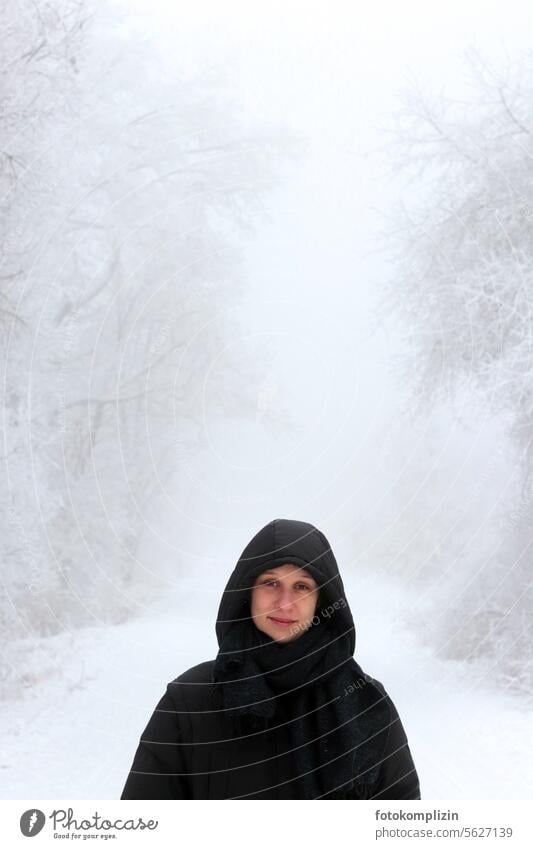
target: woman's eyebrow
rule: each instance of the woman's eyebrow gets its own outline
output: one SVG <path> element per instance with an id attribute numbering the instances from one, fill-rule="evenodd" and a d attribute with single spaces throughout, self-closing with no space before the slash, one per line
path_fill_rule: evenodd
<path id="1" fill-rule="evenodd" d="M 305 574 L 297 576 L 299 580 L 307 580 L 310 582 L 316 583 L 315 579 L 309 575 Z M 259 574 L 259 578 L 263 578 L 267 576 L 270 576 L 278 578 L 279 576 L 274 572 L 267 572 L 269 571 Z"/>

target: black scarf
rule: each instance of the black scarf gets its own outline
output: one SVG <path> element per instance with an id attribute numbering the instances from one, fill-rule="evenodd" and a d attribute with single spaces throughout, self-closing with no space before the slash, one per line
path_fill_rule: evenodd
<path id="1" fill-rule="evenodd" d="M 227 584 L 219 609 L 216 626 L 219 648 L 213 677 L 220 685 L 218 692 L 219 703 L 235 720 L 240 730 L 248 733 L 266 728 L 265 722 L 282 715 L 289 727 L 297 782 L 297 799 L 358 797 L 364 784 L 374 780 L 385 745 L 389 719 L 387 700 L 383 692 L 353 659 L 355 644 L 355 627 L 335 558 L 324 534 L 308 523 L 286 520 L 274 520 L 257 533 L 243 552 Z M 277 642 L 255 627 L 250 615 L 250 591 L 257 575 L 284 562 L 304 566 L 321 588 L 312 625 L 301 636 L 287 643 Z"/>

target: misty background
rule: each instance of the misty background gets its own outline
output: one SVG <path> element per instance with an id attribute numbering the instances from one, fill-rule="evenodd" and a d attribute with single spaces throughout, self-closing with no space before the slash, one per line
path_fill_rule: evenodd
<path id="1" fill-rule="evenodd" d="M 425 798 L 526 798 L 532 793 L 527 746 L 533 679 L 530 650 L 533 402 L 530 302 L 533 196 L 531 183 L 533 62 L 519 8 L 454 3 L 437 12 L 418 3 L 353 8 L 353 4 L 183 4 L 7 0 L 2 9 L 0 202 L 2 226 L 0 270 L 3 466 L 1 498 L 0 713 L 3 730 L 0 777 L 4 798 L 118 798 L 141 732 L 168 680 L 216 654 L 215 621 L 221 593 L 241 551 L 257 529 L 278 516 L 313 522 L 326 534 L 338 559 L 357 627 L 356 659 L 390 691 L 404 721 Z"/>

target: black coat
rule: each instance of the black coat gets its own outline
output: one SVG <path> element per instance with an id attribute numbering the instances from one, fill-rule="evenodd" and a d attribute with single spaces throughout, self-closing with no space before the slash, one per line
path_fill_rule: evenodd
<path id="1" fill-rule="evenodd" d="M 268 723 L 264 731 L 239 739 L 228 716 L 214 708 L 212 676 L 214 661 L 208 661 L 191 668 L 169 684 L 142 735 L 120 799 L 298 799 L 298 783 L 292 781 L 292 762 L 286 724 L 278 717 Z M 369 705 L 385 696 L 390 720 L 379 732 L 385 742 L 384 753 L 360 779 L 357 790 L 349 798 L 366 799 L 420 799 L 419 781 L 403 726 L 393 703 L 382 684 L 361 671 L 361 691 Z M 383 746 L 375 745 L 376 751 L 383 752 Z M 375 739 L 365 745 L 372 746 L 378 743 Z"/>

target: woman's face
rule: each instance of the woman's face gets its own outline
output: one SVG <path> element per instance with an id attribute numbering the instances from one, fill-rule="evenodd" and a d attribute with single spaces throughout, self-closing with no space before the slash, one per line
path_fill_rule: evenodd
<path id="1" fill-rule="evenodd" d="M 308 629 L 315 613 L 319 591 L 317 583 L 311 575 L 303 568 L 288 563 L 266 571 L 258 576 L 251 591 L 251 613 L 252 619 L 257 628 L 278 642 L 288 642 L 298 638 Z"/>

